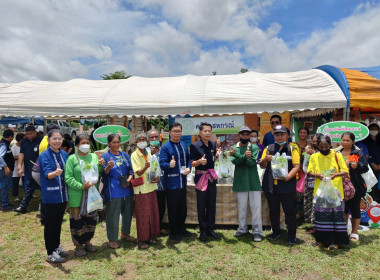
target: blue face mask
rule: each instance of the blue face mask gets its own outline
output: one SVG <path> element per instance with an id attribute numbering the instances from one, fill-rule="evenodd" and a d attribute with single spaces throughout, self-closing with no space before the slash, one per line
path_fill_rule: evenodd
<path id="1" fill-rule="evenodd" d="M 150 144 L 155 147 L 159 146 L 160 143 L 159 140 L 152 140 L 154 141 L 150 141 Z"/>
<path id="2" fill-rule="evenodd" d="M 286 141 L 285 141 L 281 143 L 280 143 L 276 141 L 275 142 L 275 143 L 281 146 L 281 145 L 285 145 L 286 143 Z"/>
<path id="3" fill-rule="evenodd" d="M 221 142 L 224 142 L 225 140 L 225 136 L 221 136 L 220 139 Z"/>

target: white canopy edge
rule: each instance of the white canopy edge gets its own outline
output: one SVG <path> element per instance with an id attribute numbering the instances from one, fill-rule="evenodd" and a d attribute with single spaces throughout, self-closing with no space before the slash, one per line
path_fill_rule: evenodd
<path id="1" fill-rule="evenodd" d="M 318 108 L 320 109 L 302 111 L 292 113 L 291 116 L 297 118 L 303 118 L 319 116 L 328 113 L 333 112 L 337 110 L 336 108 L 322 108 L 324 109 Z"/>
<path id="2" fill-rule="evenodd" d="M 12 84 L 0 84 L 0 114 L 6 116 L 80 117 L 89 118 L 108 116 L 112 117 L 133 116 L 149 116 L 187 114 L 193 115 L 198 114 L 237 114 L 250 113 L 296 111 L 317 108 L 344 108 L 347 102 L 343 93 L 333 79 L 323 71 L 316 69 L 286 73 L 274 73 L 266 74 L 254 72 L 232 75 L 198 76 L 188 75 L 176 77 L 146 78 L 134 76 L 128 79 L 116 80 L 94 80 L 76 79 L 64 82 L 28 81 Z"/>

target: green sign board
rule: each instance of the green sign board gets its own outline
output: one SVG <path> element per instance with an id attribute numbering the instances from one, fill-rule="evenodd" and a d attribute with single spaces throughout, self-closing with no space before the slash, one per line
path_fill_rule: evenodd
<path id="1" fill-rule="evenodd" d="M 341 142 L 341 137 L 343 133 L 348 132 L 352 132 L 355 136 L 355 142 L 360 141 L 366 138 L 369 134 L 369 132 L 368 128 L 364 125 L 356 122 L 344 121 L 338 121 L 334 122 L 330 122 L 318 127 L 317 132 L 322 134 L 327 135 L 331 138 L 331 141 L 337 143 Z"/>
<path id="2" fill-rule="evenodd" d="M 95 130 L 93 136 L 96 141 L 101 144 L 107 145 L 108 144 L 107 139 L 108 135 L 113 134 L 119 134 L 120 136 L 120 143 L 123 144 L 127 142 L 130 139 L 131 135 L 130 131 L 126 128 L 122 126 L 114 125 L 105 125 L 107 126 L 102 126 Z"/>

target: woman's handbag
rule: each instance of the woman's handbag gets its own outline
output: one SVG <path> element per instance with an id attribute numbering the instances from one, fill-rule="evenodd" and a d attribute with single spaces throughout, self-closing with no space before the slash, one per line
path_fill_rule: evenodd
<path id="1" fill-rule="evenodd" d="M 343 183 L 344 199 L 345 201 L 349 200 L 353 198 L 355 194 L 355 188 L 349 179 L 350 178 L 345 177 L 344 179 L 343 177 Z"/>
<path id="2" fill-rule="evenodd" d="M 305 184 L 306 174 L 302 172 L 300 172 L 301 174 L 301 176 L 296 185 L 296 191 L 299 193 L 304 193 L 305 191 Z"/>
<path id="3" fill-rule="evenodd" d="M 144 180 L 143 177 L 141 177 L 131 180 L 131 183 L 133 187 L 137 187 L 142 185 L 144 184 Z"/>
<path id="4" fill-rule="evenodd" d="M 349 179 L 350 178 L 345 177 L 344 179 L 343 177 L 343 185 L 344 199 L 345 201 L 349 200 L 353 198 L 355 194 L 355 188 Z M 340 172 L 340 167 L 337 159 L 336 152 L 335 155 L 335 159 L 338 165 L 339 171 L 337 172 Z"/>

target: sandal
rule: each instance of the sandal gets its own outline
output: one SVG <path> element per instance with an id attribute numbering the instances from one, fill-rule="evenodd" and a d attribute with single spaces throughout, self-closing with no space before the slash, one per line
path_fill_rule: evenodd
<path id="1" fill-rule="evenodd" d="M 312 229 L 310 229 L 306 232 L 311 235 L 315 233 L 315 229 L 313 227 Z"/>
<path id="2" fill-rule="evenodd" d="M 327 250 L 330 251 L 334 251 L 338 249 L 339 248 L 338 245 L 332 244 L 328 246 Z"/>
<path id="3" fill-rule="evenodd" d="M 141 242 L 138 244 L 138 248 L 141 250 L 148 249 L 149 247 L 149 245 L 145 242 Z"/>
<path id="4" fill-rule="evenodd" d="M 157 243 L 157 240 L 153 239 L 151 239 L 147 242 L 152 245 L 153 245 Z"/>
<path id="5" fill-rule="evenodd" d="M 316 248 L 319 248 L 323 246 L 323 243 L 319 242 L 316 242 L 312 243 L 312 246 Z"/>
<path id="6" fill-rule="evenodd" d="M 137 240 L 135 238 L 128 234 L 124 234 L 122 233 L 120 237 L 122 240 L 134 242 Z"/>
<path id="7" fill-rule="evenodd" d="M 116 241 L 109 241 L 109 247 L 112 249 L 116 249 L 120 247 Z"/>
<path id="8" fill-rule="evenodd" d="M 359 241 L 359 235 L 354 233 L 351 233 L 350 238 L 351 241 L 355 242 Z"/>

